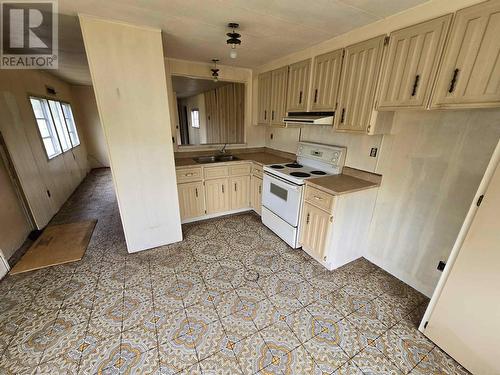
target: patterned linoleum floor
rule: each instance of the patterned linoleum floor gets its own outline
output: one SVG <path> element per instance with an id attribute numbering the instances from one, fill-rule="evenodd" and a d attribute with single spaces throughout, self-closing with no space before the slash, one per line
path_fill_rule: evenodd
<path id="1" fill-rule="evenodd" d="M 260 223 L 258 216 L 249 214 L 227 217 L 184 226 L 185 240 L 181 243 L 135 254 L 127 254 L 109 171 L 99 170 L 92 172 L 55 218 L 54 224 L 97 217 L 98 222 L 84 259 L 79 262 L 7 278 L 0 282 L 0 374 L 232 374 L 463 374 L 468 373 L 415 329 L 428 301 L 424 296 L 364 259 L 360 259 L 332 272 L 328 272 L 301 251 L 292 250 Z"/>

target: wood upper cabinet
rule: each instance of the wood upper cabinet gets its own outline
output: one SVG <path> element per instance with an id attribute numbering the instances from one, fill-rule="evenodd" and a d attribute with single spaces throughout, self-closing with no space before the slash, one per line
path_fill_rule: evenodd
<path id="1" fill-rule="evenodd" d="M 270 102 L 271 116 L 270 125 L 284 125 L 283 119 L 286 114 L 286 97 L 287 93 L 288 71 L 288 66 L 275 70 L 271 72 L 271 98 Z"/>
<path id="2" fill-rule="evenodd" d="M 229 211 L 230 209 L 230 197 L 229 186 L 228 178 L 219 178 L 221 179 L 207 180 L 205 182 L 205 188 L 206 206 L 207 214 L 212 214 L 220 212 Z"/>
<path id="3" fill-rule="evenodd" d="M 492 0 L 460 10 L 456 13 L 451 33 L 447 45 L 434 90 L 431 107 L 436 108 L 465 108 L 496 107 L 500 105 L 500 1 Z"/>
<path id="4" fill-rule="evenodd" d="M 312 111 L 331 111 L 335 110 L 336 105 L 341 74 L 343 54 L 343 48 L 335 51 L 315 57 L 314 62 L 314 66 L 311 95 L 311 103 L 310 107 Z"/>
<path id="5" fill-rule="evenodd" d="M 204 189 L 203 182 L 199 182 L 183 183 L 177 185 L 178 189 L 178 193 L 180 210 L 181 219 L 183 220 L 197 217 L 205 215 L 205 206 Z"/>
<path id="6" fill-rule="evenodd" d="M 451 14 L 402 29 L 391 33 L 380 92 L 378 109 L 385 109 L 389 110 L 402 108 L 425 109 L 428 105 L 433 84 L 452 16 Z"/>
<path id="7" fill-rule="evenodd" d="M 252 176 L 251 179 L 251 206 L 255 212 L 261 215 L 262 203 L 262 185 L 263 181 L 262 178 L 260 178 L 256 176 Z"/>
<path id="8" fill-rule="evenodd" d="M 384 35 L 347 47 L 345 50 L 340 88 L 338 105 L 335 116 L 335 126 L 337 130 L 357 132 L 367 132 L 369 129 L 372 112 L 374 105 L 377 83 L 379 75 L 383 53 L 384 43 Z"/>
<path id="9" fill-rule="evenodd" d="M 270 107 L 271 95 L 271 72 L 267 72 L 259 74 L 258 79 L 258 116 L 257 123 L 263 125 L 267 125 L 270 123 L 271 113 Z"/>
<path id="10" fill-rule="evenodd" d="M 331 214 L 316 207 L 308 202 L 304 202 L 301 227 L 300 232 L 300 243 L 304 249 L 312 254 L 317 259 L 326 260 L 326 248 L 332 224 L 332 218 Z"/>
<path id="11" fill-rule="evenodd" d="M 289 66 L 287 98 L 287 111 L 306 111 L 307 107 L 307 103 L 309 86 L 309 82 L 311 59 L 308 59 L 303 61 L 295 63 Z"/>

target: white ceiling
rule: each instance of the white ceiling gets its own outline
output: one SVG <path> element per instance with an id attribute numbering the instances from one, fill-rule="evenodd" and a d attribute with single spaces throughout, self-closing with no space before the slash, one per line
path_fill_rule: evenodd
<path id="1" fill-rule="evenodd" d="M 176 94 L 178 98 L 185 98 L 197 95 L 201 93 L 209 91 L 214 89 L 220 87 L 230 84 L 230 82 L 219 81 L 215 82 L 213 80 L 192 78 L 191 77 L 177 76 L 172 76 L 172 84 L 173 90 Z"/>
<path id="2" fill-rule="evenodd" d="M 59 75 L 75 83 L 91 83 L 76 15 L 82 13 L 144 25 L 161 28 L 164 32 L 165 50 L 166 56 L 181 59 L 210 62 L 215 56 L 221 60 L 221 64 L 252 68 L 365 25 L 423 3 L 428 0 L 316 0 L 312 1 L 296 0 L 84 0 L 59 0 L 59 13 L 73 17 L 62 17 L 60 29 L 60 40 L 61 54 Z M 238 50 L 238 58 L 234 60 L 228 57 L 229 48 L 226 44 L 227 22 L 237 22 L 241 24 L 242 43 Z"/>

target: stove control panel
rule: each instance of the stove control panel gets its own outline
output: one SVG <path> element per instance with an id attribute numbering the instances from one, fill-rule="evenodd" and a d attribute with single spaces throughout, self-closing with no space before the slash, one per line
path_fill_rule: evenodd
<path id="1" fill-rule="evenodd" d="M 347 149 L 345 147 L 321 144 L 306 142 L 299 142 L 297 156 L 301 158 L 309 159 L 318 161 L 343 168 L 344 163 Z"/>

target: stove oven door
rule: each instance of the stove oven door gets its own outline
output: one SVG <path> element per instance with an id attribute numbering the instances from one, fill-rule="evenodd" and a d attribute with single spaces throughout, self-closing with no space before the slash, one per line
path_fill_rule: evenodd
<path id="1" fill-rule="evenodd" d="M 263 206 L 278 216 L 289 224 L 294 227 L 298 226 L 303 187 L 292 183 L 273 175 L 267 174 L 264 174 L 263 183 L 262 202 Z"/>

